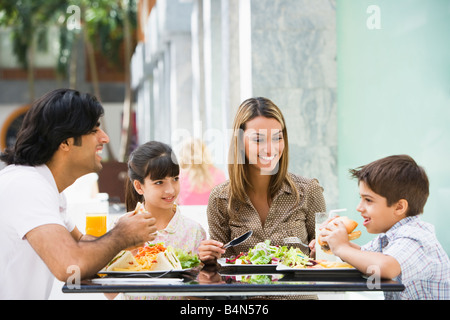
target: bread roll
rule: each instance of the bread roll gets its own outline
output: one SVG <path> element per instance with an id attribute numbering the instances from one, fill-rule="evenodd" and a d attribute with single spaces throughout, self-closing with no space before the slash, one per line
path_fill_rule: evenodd
<path id="1" fill-rule="evenodd" d="M 333 223 L 334 224 L 338 222 L 338 221 L 342 221 L 347 231 L 349 240 L 354 240 L 360 237 L 361 233 L 361 231 L 357 231 L 353 232 L 353 231 L 358 225 L 357 221 L 352 220 L 345 216 L 341 216 L 343 217 L 337 217 L 330 221 L 329 224 Z M 322 247 L 322 250 L 326 253 L 331 254 L 330 249 L 327 243 L 328 242 L 323 241 L 321 236 L 319 235 L 317 239 L 318 244 Z"/>

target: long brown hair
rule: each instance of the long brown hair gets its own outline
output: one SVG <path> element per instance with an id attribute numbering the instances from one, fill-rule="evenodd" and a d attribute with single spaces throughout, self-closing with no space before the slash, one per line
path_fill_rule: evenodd
<path id="1" fill-rule="evenodd" d="M 287 183 L 290 187 L 297 195 L 297 202 L 299 197 L 294 184 L 288 174 L 288 164 L 289 158 L 288 137 L 287 130 L 284 118 L 280 110 L 271 100 L 261 97 L 246 99 L 240 106 L 235 117 L 233 125 L 233 134 L 230 145 L 228 170 L 230 179 L 229 190 L 230 196 L 228 205 L 228 209 L 231 209 L 232 201 L 237 200 L 241 202 L 245 202 L 246 188 L 252 188 L 249 178 L 248 169 L 249 171 L 249 163 L 245 156 L 244 135 L 247 122 L 259 116 L 276 119 L 281 124 L 282 128 L 283 138 L 285 142 L 284 150 L 279 161 L 278 169 L 271 177 L 268 193 L 271 200 L 282 187 L 283 183 Z"/>

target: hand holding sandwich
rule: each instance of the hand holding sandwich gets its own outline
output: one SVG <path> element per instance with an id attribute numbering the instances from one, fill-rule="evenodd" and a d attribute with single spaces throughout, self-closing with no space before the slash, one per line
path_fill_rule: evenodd
<path id="1" fill-rule="evenodd" d="M 360 246 L 349 241 L 355 239 L 360 236 L 360 231 L 353 232 L 357 225 L 357 223 L 345 217 L 341 217 L 332 220 L 324 227 L 320 230 L 317 241 L 325 251 L 328 247 L 335 256 L 350 264 L 360 271 L 369 274 L 373 273 L 373 267 L 377 265 L 379 274 L 381 278 L 391 279 L 397 276 L 401 273 L 401 268 L 396 259 L 391 256 L 378 252 L 363 251 Z"/>
<path id="2" fill-rule="evenodd" d="M 323 242 L 326 242 L 329 248 L 333 253 L 334 255 L 338 256 L 338 250 L 343 246 L 350 246 L 350 242 L 348 239 L 348 234 L 346 229 L 344 225 L 341 221 L 337 221 L 336 223 L 332 223 L 328 225 L 320 231 L 320 237 Z"/>
<path id="3" fill-rule="evenodd" d="M 111 231 L 120 235 L 120 239 L 124 242 L 123 248 L 137 247 L 142 246 L 149 241 L 153 241 L 156 237 L 157 229 L 155 225 L 156 221 L 149 212 L 141 210 L 140 203 L 139 203 L 135 210 L 124 215 L 118 220 L 115 226 Z"/>
<path id="4" fill-rule="evenodd" d="M 357 225 L 358 225 L 355 221 L 351 220 L 346 217 L 336 217 L 328 221 L 326 225 L 320 228 L 320 232 L 318 236 L 318 244 L 322 246 L 322 248 L 325 252 L 330 251 L 335 255 L 339 257 L 339 249 L 343 247 L 348 246 L 356 248 L 360 248 L 355 244 L 351 243 L 350 240 L 353 240 L 359 237 L 361 233 L 360 231 L 353 232 Z"/>

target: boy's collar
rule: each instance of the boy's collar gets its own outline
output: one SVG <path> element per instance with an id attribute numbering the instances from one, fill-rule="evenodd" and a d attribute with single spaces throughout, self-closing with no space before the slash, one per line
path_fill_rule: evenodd
<path id="1" fill-rule="evenodd" d="M 386 233 L 380 235 L 384 236 L 384 235 L 388 237 L 393 233 L 395 232 L 395 230 L 409 223 L 418 219 L 418 216 L 409 216 L 402 219 L 393 225 Z"/>

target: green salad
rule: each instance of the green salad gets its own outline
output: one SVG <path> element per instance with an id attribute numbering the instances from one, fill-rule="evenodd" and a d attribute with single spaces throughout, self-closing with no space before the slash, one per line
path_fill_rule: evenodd
<path id="1" fill-rule="evenodd" d="M 286 251 L 288 250 L 287 246 L 274 246 L 270 245 L 270 240 L 266 240 L 257 244 L 246 253 L 241 253 L 237 256 L 233 256 L 226 259 L 226 263 L 233 264 L 254 264 L 258 265 L 273 264 L 278 264 L 281 259 Z"/>
<path id="2" fill-rule="evenodd" d="M 226 264 L 245 265 L 251 264 L 254 265 L 268 265 L 272 264 L 276 265 L 281 263 L 289 267 L 298 267 L 302 266 L 306 267 L 315 265 L 317 262 L 310 258 L 298 248 L 289 248 L 286 246 L 276 246 L 270 245 L 270 239 L 257 244 L 246 253 L 241 253 L 236 256 L 232 256 L 226 259 Z"/>
<path id="3" fill-rule="evenodd" d="M 293 268 L 304 268 L 311 267 L 317 264 L 317 262 L 302 252 L 299 248 L 295 248 L 291 247 L 285 254 L 280 263 L 286 266 Z"/>
<path id="4" fill-rule="evenodd" d="M 179 260 L 182 267 L 182 269 L 187 269 L 192 268 L 198 266 L 201 262 L 197 254 L 192 254 L 194 253 L 184 251 L 180 249 L 175 248 L 174 251 L 175 254 Z"/>

